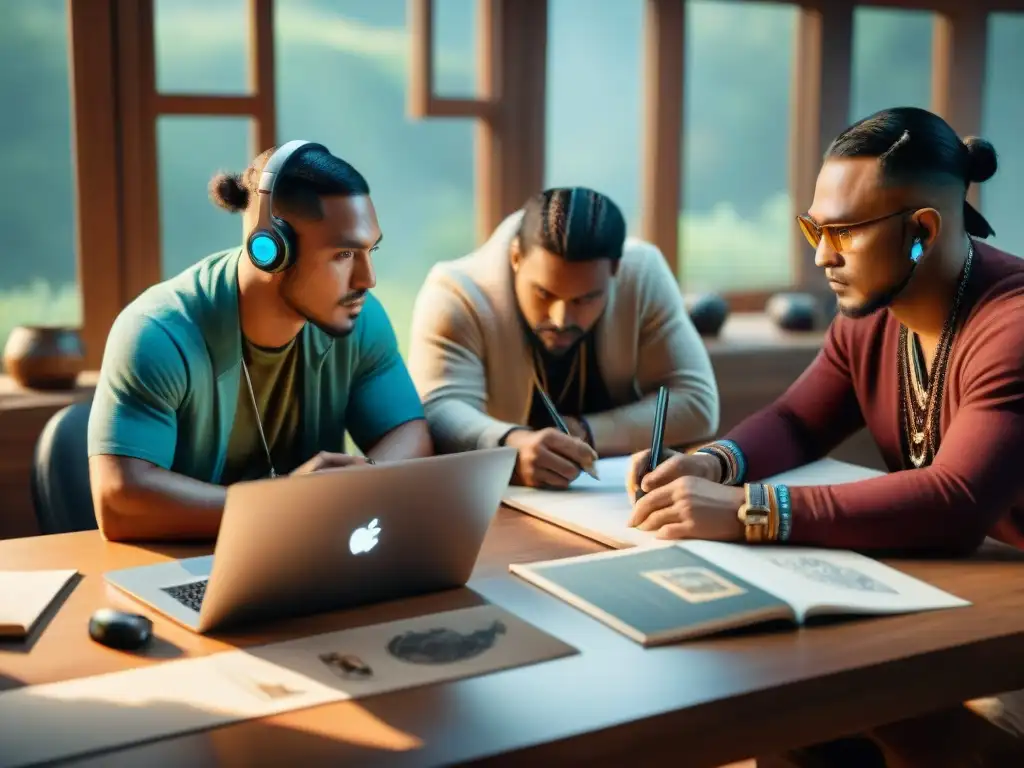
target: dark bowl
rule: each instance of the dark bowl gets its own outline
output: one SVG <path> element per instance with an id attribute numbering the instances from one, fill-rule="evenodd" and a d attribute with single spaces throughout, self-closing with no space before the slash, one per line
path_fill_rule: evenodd
<path id="1" fill-rule="evenodd" d="M 819 302 L 815 296 L 805 293 L 779 293 L 772 296 L 766 304 L 765 311 L 776 325 L 781 329 L 788 331 L 812 331 L 815 327 L 819 312 Z"/>
<path id="2" fill-rule="evenodd" d="M 32 326 L 17 326 L 10 332 L 4 348 L 3 359 L 5 370 L 17 383 L 26 388 L 42 390 L 66 390 L 74 388 L 78 377 L 85 367 L 84 346 L 78 329 L 66 327 Z"/>
<path id="3" fill-rule="evenodd" d="M 684 295 L 684 303 L 689 316 L 699 334 L 704 337 L 712 337 L 717 336 L 729 315 L 729 306 L 722 296 L 714 293 L 693 293 Z"/>

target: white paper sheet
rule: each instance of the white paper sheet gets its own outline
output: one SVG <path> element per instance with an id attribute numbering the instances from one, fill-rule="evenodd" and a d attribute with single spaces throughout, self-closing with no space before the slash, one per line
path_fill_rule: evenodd
<path id="1" fill-rule="evenodd" d="M 0 571 L 0 638 L 16 638 L 25 637 L 49 606 L 68 584 L 71 579 L 78 574 L 78 570 Z"/>
<path id="2" fill-rule="evenodd" d="M 33 765 L 299 709 L 513 668 L 574 654 L 577 650 L 491 604 L 189 659 L 171 661 L 125 671 L 0 692 L 0 768 Z M 358 673 L 368 667 L 370 676 Z"/>
<path id="3" fill-rule="evenodd" d="M 705 541 L 689 541 L 681 546 L 773 594 L 791 605 L 800 621 L 805 617 L 821 614 L 889 614 L 968 606 L 969 602 L 930 585 L 869 557 L 850 551 L 798 547 L 751 546 Z"/>
<path id="4" fill-rule="evenodd" d="M 625 488 L 625 478 L 630 465 L 630 456 L 600 459 L 598 466 L 600 482 L 582 473 L 565 491 L 551 491 L 511 485 L 502 500 L 509 506 L 614 548 L 655 545 L 665 542 L 652 532 L 639 531 L 628 526 L 632 510 Z M 823 459 L 765 480 L 794 486 L 839 484 L 879 476 L 883 472 L 831 459 Z"/>

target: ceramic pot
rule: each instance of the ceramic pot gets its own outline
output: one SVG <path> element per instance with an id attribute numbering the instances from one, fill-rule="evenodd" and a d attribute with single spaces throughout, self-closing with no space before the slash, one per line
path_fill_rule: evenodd
<path id="1" fill-rule="evenodd" d="M 715 336 L 719 333 L 729 314 L 729 307 L 726 301 L 720 295 L 713 293 L 702 293 L 684 295 L 684 302 L 688 315 L 701 336 Z"/>
<path id="2" fill-rule="evenodd" d="M 42 390 L 69 390 L 75 387 L 77 378 L 85 367 L 84 346 L 79 332 L 76 328 L 36 326 L 17 326 L 11 331 L 4 348 L 3 360 L 6 373 L 23 387 Z"/>
<path id="3" fill-rule="evenodd" d="M 787 331 L 810 331 L 814 329 L 819 306 L 817 300 L 813 295 L 804 293 L 779 293 L 772 296 L 766 304 L 765 311 L 776 325 L 780 328 Z"/>

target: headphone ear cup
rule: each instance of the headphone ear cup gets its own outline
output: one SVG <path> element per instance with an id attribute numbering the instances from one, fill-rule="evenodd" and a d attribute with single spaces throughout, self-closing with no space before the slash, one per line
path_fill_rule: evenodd
<path id="1" fill-rule="evenodd" d="M 289 268 L 294 262 L 297 247 L 296 243 L 297 239 L 295 231 L 287 221 L 273 216 L 272 220 L 279 239 L 283 247 L 283 254 L 281 263 L 279 267 L 276 271 L 283 271 Z"/>
<path id="2" fill-rule="evenodd" d="M 259 269 L 266 272 L 271 273 L 278 271 L 286 253 L 286 245 L 275 230 L 256 229 L 247 237 L 246 247 L 251 263 Z"/>

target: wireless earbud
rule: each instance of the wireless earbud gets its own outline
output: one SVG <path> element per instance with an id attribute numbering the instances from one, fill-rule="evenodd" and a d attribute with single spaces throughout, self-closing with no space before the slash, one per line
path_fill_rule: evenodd
<path id="1" fill-rule="evenodd" d="M 923 247 L 920 238 L 915 237 L 910 252 L 910 260 L 915 264 L 918 262 L 923 254 Z"/>

